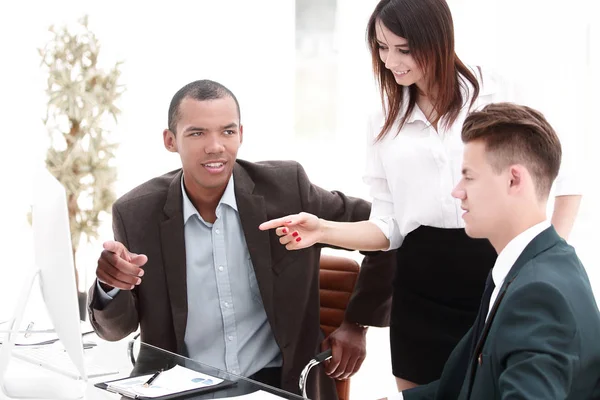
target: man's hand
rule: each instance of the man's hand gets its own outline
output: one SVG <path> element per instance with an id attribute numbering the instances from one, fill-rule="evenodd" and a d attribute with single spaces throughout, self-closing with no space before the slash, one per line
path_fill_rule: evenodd
<path id="1" fill-rule="evenodd" d="M 289 250 L 296 250 L 309 247 L 319 242 L 322 237 L 321 220 L 313 214 L 302 212 L 300 214 L 290 215 L 281 218 L 275 219 L 262 223 L 259 227 L 260 230 L 266 230 L 276 228 L 276 234 L 280 237 L 279 242 Z"/>
<path id="2" fill-rule="evenodd" d="M 366 329 L 352 323 L 344 321 L 340 327 L 324 340 L 321 346 L 321 351 L 324 351 L 332 347 L 332 358 L 326 362 L 326 372 L 331 378 L 339 380 L 348 379 L 359 370 L 366 356 Z"/>
<path id="3" fill-rule="evenodd" d="M 116 288 L 123 290 L 130 290 L 141 283 L 141 278 L 145 273 L 140 267 L 144 265 L 148 260 L 147 256 L 140 254 L 140 255 L 129 252 L 122 243 L 115 241 L 108 241 L 103 244 L 103 250 L 97 264 L 96 277 L 106 291 Z"/>

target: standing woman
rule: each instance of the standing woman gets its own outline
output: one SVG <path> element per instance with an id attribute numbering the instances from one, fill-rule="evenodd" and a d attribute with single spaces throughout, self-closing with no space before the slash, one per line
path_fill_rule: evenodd
<path id="1" fill-rule="evenodd" d="M 375 75 L 380 85 L 383 112 L 371 120 L 365 181 L 370 187 L 373 202 L 370 220 L 354 223 L 339 223 L 322 220 L 305 213 L 285 217 L 262 224 L 261 229 L 277 228 L 281 243 L 291 250 L 304 248 L 318 242 L 358 250 L 398 250 L 396 275 L 394 280 L 390 334 L 393 371 L 400 391 L 438 379 L 451 351 L 472 325 L 477 314 L 486 278 L 496 259 L 496 252 L 486 239 L 472 239 L 465 234 L 460 203 L 451 196 L 451 191 L 461 178 L 462 151 L 461 127 L 469 111 L 492 102 L 506 100 L 500 93 L 504 89 L 499 80 L 480 68 L 468 68 L 455 54 L 452 16 L 445 0 L 380 0 L 369 21 L 367 33 Z M 580 202 L 579 191 L 565 184 L 569 179 L 557 179 L 555 207 L 552 222 L 560 235 L 565 239 L 571 230 Z"/>

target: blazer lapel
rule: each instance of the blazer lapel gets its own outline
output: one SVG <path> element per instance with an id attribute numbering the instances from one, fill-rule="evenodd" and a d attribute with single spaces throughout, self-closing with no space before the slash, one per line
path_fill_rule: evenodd
<path id="1" fill-rule="evenodd" d="M 183 355 L 185 333 L 187 321 L 187 293 L 186 270 L 185 243 L 181 182 L 182 172 L 180 171 L 171 182 L 163 210 L 166 218 L 160 225 L 160 235 L 164 268 L 170 302 L 178 353 Z"/>
<path id="2" fill-rule="evenodd" d="M 264 306 L 269 320 L 272 325 L 275 321 L 274 316 L 273 291 L 273 275 L 271 267 L 271 251 L 268 231 L 261 231 L 257 228 L 261 223 L 268 220 L 266 206 L 264 197 L 253 193 L 255 185 L 254 182 L 243 167 L 236 163 L 233 172 L 235 195 L 242 227 L 248 250 L 252 261 Z"/>
<path id="3" fill-rule="evenodd" d="M 481 357 L 483 348 L 498 308 L 502 301 L 510 284 L 514 281 L 525 264 L 538 255 L 556 244 L 561 239 L 552 226 L 543 231 L 530 242 L 523 251 L 507 275 L 495 301 L 491 309 L 472 357 L 469 364 L 469 370 L 466 375 L 468 380 L 468 399 L 470 395 L 477 367 L 477 363 L 481 364 Z"/>

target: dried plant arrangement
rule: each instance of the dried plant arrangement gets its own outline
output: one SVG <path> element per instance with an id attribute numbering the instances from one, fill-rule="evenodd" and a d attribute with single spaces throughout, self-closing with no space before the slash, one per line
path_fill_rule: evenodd
<path id="1" fill-rule="evenodd" d="M 46 157 L 46 167 L 62 183 L 66 190 L 74 259 L 81 240 L 97 238 L 102 213 L 109 213 L 115 199 L 114 184 L 117 176 L 114 160 L 117 143 L 111 140 L 111 130 L 116 124 L 120 111 L 115 104 L 125 89 L 119 82 L 121 62 L 117 62 L 106 71 L 98 66 L 100 48 L 99 41 L 88 27 L 88 19 L 86 15 L 71 29 L 65 26 L 58 28 L 50 27 L 51 38 L 39 52 L 42 60 L 41 64 L 48 72 L 46 93 L 48 97 L 47 110 L 44 122 L 50 137 L 50 143 Z M 79 288 L 79 275 L 76 268 L 77 283 Z"/>

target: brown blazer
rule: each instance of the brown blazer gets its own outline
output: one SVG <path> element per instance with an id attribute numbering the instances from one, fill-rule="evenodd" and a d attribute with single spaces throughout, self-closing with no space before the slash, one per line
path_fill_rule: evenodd
<path id="1" fill-rule="evenodd" d="M 367 326 L 389 327 L 393 289 L 393 282 L 396 266 L 396 250 L 381 253 L 361 252 L 365 255 L 354 290 L 349 301 L 345 314 L 345 320 Z"/>
<path id="2" fill-rule="evenodd" d="M 268 320 L 283 356 L 282 388 L 298 394 L 298 383 L 300 372 L 310 359 L 319 352 L 323 335 L 319 326 L 319 269 L 320 245 L 297 251 L 288 251 L 280 244 L 274 231 L 263 232 L 258 229 L 259 224 L 267 220 L 303 211 L 312 213 L 322 218 L 337 221 L 357 221 L 369 218 L 370 204 L 364 200 L 348 197 L 338 192 L 330 192 L 311 184 L 301 166 L 292 161 L 279 161 L 256 163 L 238 160 L 233 173 L 236 200 L 243 230 L 256 275 Z M 99 336 L 107 340 L 121 340 L 140 326 L 142 341 L 183 355 L 187 313 L 186 266 L 183 217 L 182 213 L 181 170 L 177 170 L 146 182 L 123 196 L 113 205 L 113 229 L 116 240 L 123 243 L 131 252 L 148 255 L 143 282 L 132 291 L 120 291 L 104 310 L 96 309 L 95 283 L 90 290 L 90 320 Z M 313 399 L 337 399 L 333 381 L 326 376 L 322 368 L 312 373 L 308 385 L 309 396 Z M 389 258 L 384 252 L 364 259 L 363 265 L 389 264 Z"/>

